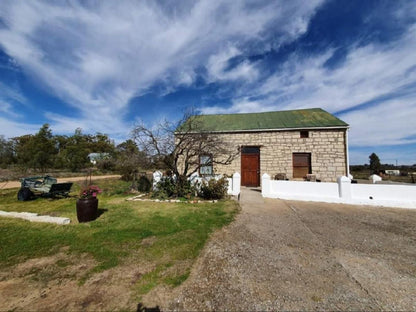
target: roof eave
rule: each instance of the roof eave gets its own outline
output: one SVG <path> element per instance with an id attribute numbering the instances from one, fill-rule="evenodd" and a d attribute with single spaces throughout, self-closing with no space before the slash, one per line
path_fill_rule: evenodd
<path id="1" fill-rule="evenodd" d="M 309 127 L 305 127 L 285 128 L 281 128 L 263 129 L 259 129 L 237 130 L 221 130 L 207 131 L 203 131 L 201 132 L 208 133 L 232 133 L 253 132 L 268 132 L 287 131 L 308 130 L 313 130 L 344 129 L 348 129 L 350 128 L 349 124 L 344 126 L 331 126 Z M 188 132 L 178 132 L 176 130 L 174 134 L 189 133 L 201 133 L 196 131 Z"/>

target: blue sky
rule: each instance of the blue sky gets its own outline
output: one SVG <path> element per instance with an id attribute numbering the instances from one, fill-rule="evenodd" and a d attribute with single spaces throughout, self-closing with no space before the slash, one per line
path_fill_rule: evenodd
<path id="1" fill-rule="evenodd" d="M 0 0 L 0 134 L 9 137 L 35 132 L 45 123 L 49 123 L 54 134 L 72 134 L 78 126 L 86 133 L 102 132 L 119 142 L 125 140 L 136 122 L 142 121 L 150 126 L 166 118 L 177 119 L 191 106 L 202 113 L 238 113 L 322 107 L 350 124 L 349 140 L 351 164 L 367 163 L 369 154 L 376 152 L 383 163 L 416 164 L 416 2 L 399 0 L 361 1 L 286 0 L 272 1 L 212 0 L 190 1 L 186 0 L 134 1 L 28 1 Z"/>

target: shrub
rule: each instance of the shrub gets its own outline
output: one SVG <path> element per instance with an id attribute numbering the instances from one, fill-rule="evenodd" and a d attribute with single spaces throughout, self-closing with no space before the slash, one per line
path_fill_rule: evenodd
<path id="1" fill-rule="evenodd" d="M 136 173 L 131 171 L 128 169 L 122 170 L 119 168 L 118 167 L 118 172 L 121 176 L 121 180 L 126 181 L 133 181 Z"/>
<path id="2" fill-rule="evenodd" d="M 171 176 L 165 176 L 156 184 L 156 189 L 152 195 L 152 197 L 161 199 L 165 199 L 173 196 L 175 192 L 175 182 L 173 177 Z"/>
<path id="3" fill-rule="evenodd" d="M 175 197 L 175 198 L 180 197 L 184 197 L 189 199 L 195 195 L 196 191 L 195 187 L 191 185 L 190 181 L 187 180 L 186 177 L 181 177 L 177 178 L 171 175 L 169 176 L 165 176 L 158 182 L 156 186 L 156 191 L 152 195 L 152 197 L 162 199 L 170 198 Z"/>
<path id="4" fill-rule="evenodd" d="M 138 179 L 137 184 L 137 190 L 141 192 L 149 192 L 151 188 L 151 183 L 149 179 L 146 176 L 142 176 Z"/>
<path id="5" fill-rule="evenodd" d="M 115 170 L 116 166 L 115 161 L 112 159 L 105 158 L 100 160 L 99 160 L 96 165 L 96 167 L 102 171 L 111 171 Z"/>
<path id="6" fill-rule="evenodd" d="M 228 181 L 225 177 L 220 178 L 219 180 L 211 179 L 207 182 L 204 181 L 201 186 L 199 196 L 200 196 L 205 199 L 221 199 L 225 197 L 227 195 Z"/>
<path id="7" fill-rule="evenodd" d="M 196 192 L 196 190 L 195 188 L 187 178 L 183 177 L 182 178 L 180 177 L 176 182 L 175 195 L 178 197 L 184 197 L 189 199 L 195 196 Z"/>

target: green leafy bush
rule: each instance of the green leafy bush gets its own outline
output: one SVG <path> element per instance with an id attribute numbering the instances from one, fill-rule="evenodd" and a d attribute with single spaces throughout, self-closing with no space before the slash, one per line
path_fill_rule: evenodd
<path id="1" fill-rule="evenodd" d="M 165 176 L 156 184 L 156 190 L 153 192 L 152 197 L 160 199 L 175 198 L 183 197 L 184 198 L 191 198 L 195 196 L 196 191 L 195 187 L 191 185 L 190 181 L 185 177 L 176 178 L 173 176 Z"/>
<path id="2" fill-rule="evenodd" d="M 138 179 L 137 184 L 137 190 L 141 192 L 149 192 L 151 188 L 151 183 L 149 179 L 146 176 L 142 176 Z"/>
<path id="3" fill-rule="evenodd" d="M 153 192 L 152 197 L 162 199 L 166 199 L 173 196 L 175 193 L 175 182 L 173 177 L 171 176 L 165 176 L 157 183 L 156 188 L 157 189 Z"/>
<path id="4" fill-rule="evenodd" d="M 115 170 L 116 166 L 115 161 L 112 159 L 105 158 L 98 161 L 96 165 L 97 168 L 104 172 L 111 171 Z"/>
<path id="5" fill-rule="evenodd" d="M 201 186 L 200 189 L 199 196 L 205 199 L 220 199 L 224 198 L 227 194 L 228 184 L 228 180 L 224 177 L 218 180 L 212 179 L 211 179 L 207 182 L 203 181 Z"/>
<path id="6" fill-rule="evenodd" d="M 177 198 L 178 197 L 183 197 L 189 199 L 195 196 L 196 194 L 196 190 L 195 188 L 187 178 L 183 177 L 182 180 L 180 177 L 176 182 L 176 189 L 175 189 Z"/>

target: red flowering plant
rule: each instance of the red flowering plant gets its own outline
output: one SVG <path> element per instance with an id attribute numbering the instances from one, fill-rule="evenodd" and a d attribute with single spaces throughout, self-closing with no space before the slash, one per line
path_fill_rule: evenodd
<path id="1" fill-rule="evenodd" d="M 102 191 L 98 186 L 92 185 L 91 185 L 81 188 L 80 195 L 80 199 L 83 199 L 96 198 L 96 196 L 100 193 L 102 193 Z"/>

